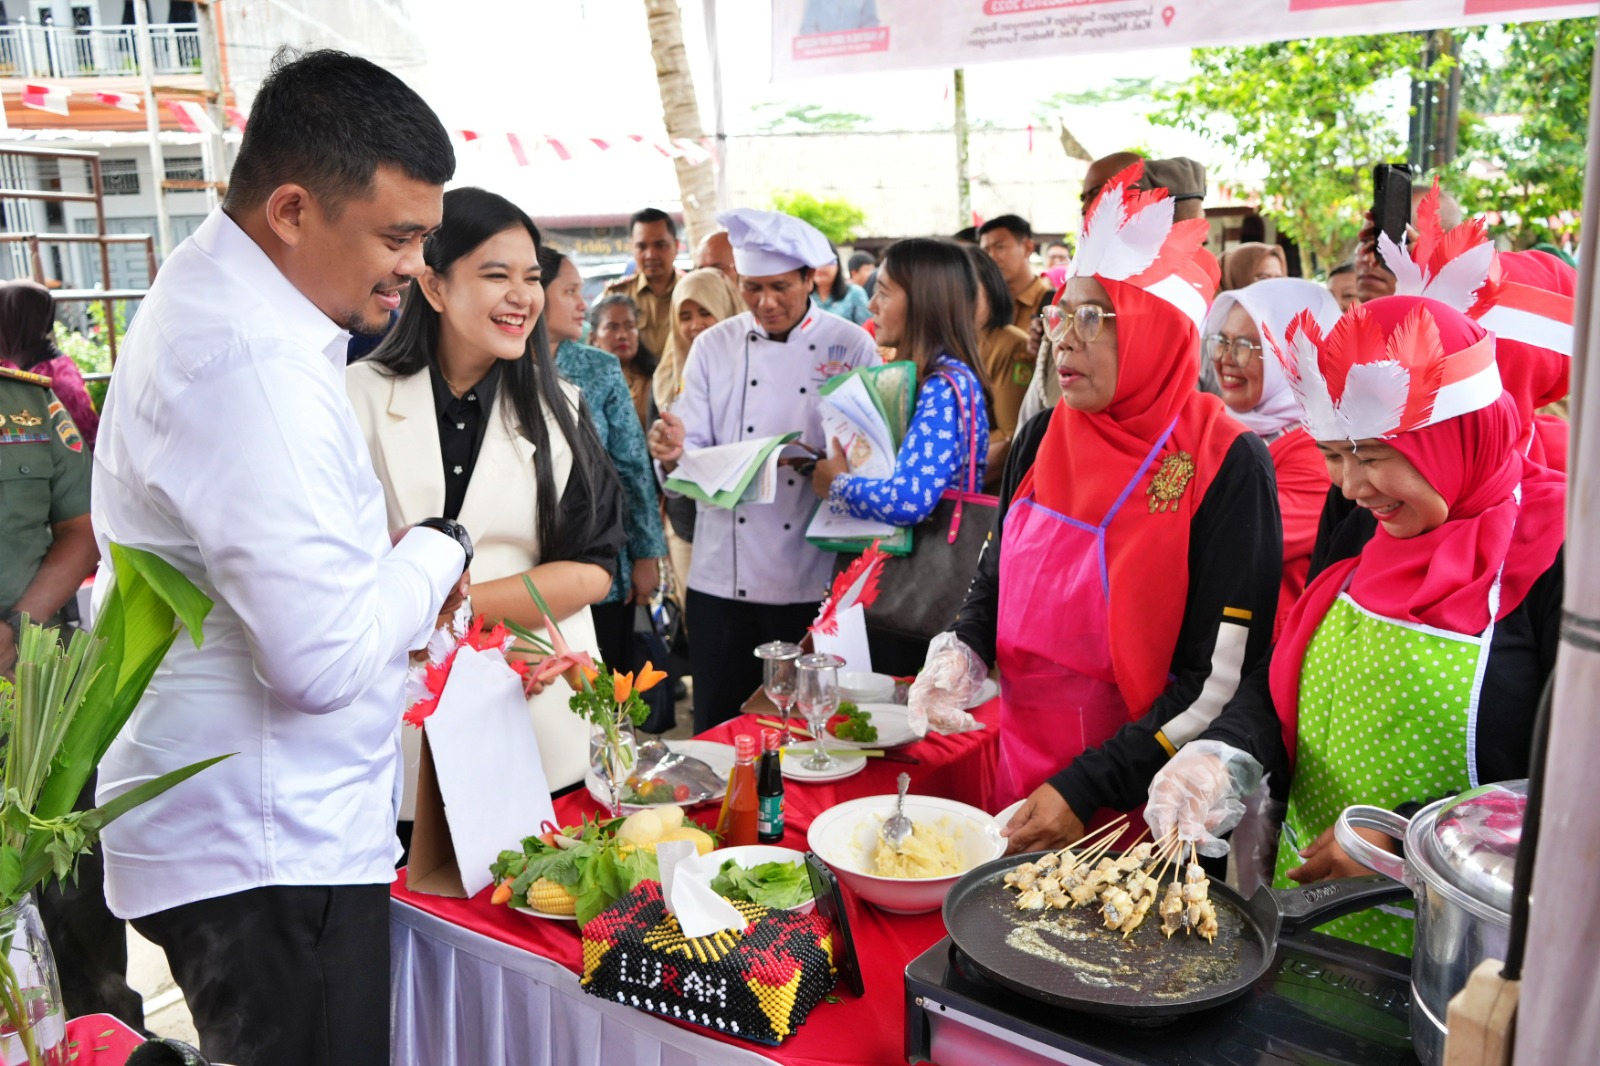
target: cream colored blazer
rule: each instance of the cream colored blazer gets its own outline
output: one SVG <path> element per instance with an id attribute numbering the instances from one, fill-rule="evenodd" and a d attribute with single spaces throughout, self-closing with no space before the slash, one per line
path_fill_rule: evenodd
<path id="1" fill-rule="evenodd" d="M 383 375 L 376 365 L 364 360 L 347 368 L 347 390 L 384 491 L 391 530 L 440 514 L 445 492 L 436 414 L 430 381 L 426 372 L 398 379 Z M 536 528 L 535 445 L 516 429 L 516 416 L 504 387 L 497 390 L 496 416 L 490 418 L 458 519 L 466 528 L 474 543 L 473 580 L 488 581 L 528 571 L 541 561 Z M 569 688 L 559 681 L 528 701 L 548 787 L 557 790 L 582 780 L 588 764 L 588 725 L 568 708 Z M 547 413 L 553 480 L 558 492 L 563 491 L 572 467 L 572 450 L 552 417 Z M 405 791 L 400 817 L 412 818 L 421 735 L 405 725 Z M 595 631 L 588 606 L 561 622 L 562 632 L 574 649 L 596 651 Z M 579 390 L 564 380 L 560 384 L 577 416 Z"/>

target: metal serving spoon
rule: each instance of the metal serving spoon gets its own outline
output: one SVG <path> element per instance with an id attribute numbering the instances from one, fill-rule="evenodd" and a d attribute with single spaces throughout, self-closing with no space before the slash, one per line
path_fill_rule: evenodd
<path id="1" fill-rule="evenodd" d="M 882 838 L 898 853 L 903 843 L 912 833 L 912 822 L 903 812 L 904 800 L 910 781 L 908 773 L 901 772 L 897 780 L 898 794 L 895 812 L 883 822 L 881 829 Z"/>

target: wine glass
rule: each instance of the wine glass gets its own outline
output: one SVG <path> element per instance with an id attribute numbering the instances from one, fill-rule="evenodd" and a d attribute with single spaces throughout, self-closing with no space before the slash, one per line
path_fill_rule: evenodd
<path id="1" fill-rule="evenodd" d="M 782 717 L 782 726 L 780 744 L 787 745 L 793 737 L 790 728 L 790 713 L 796 697 L 797 674 L 796 661 L 804 650 L 797 644 L 780 641 L 775 641 L 759 645 L 753 653 L 763 661 L 763 688 L 767 697 L 779 711 Z"/>
<path id="2" fill-rule="evenodd" d="M 815 653 L 801 656 L 796 662 L 798 669 L 797 699 L 801 712 L 809 725 L 816 744 L 816 752 L 801 764 L 807 770 L 822 772 L 833 770 L 842 765 L 827 752 L 827 723 L 836 712 L 839 704 L 838 669 L 843 663 L 842 659 L 831 654 Z"/>

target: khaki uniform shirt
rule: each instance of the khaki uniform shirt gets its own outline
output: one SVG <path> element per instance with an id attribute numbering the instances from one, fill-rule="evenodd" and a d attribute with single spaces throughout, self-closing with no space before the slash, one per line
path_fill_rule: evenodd
<path id="1" fill-rule="evenodd" d="M 1002 329 L 987 331 L 980 336 L 979 353 L 980 370 L 991 397 L 991 442 L 1011 439 L 1017 427 L 1019 410 L 1035 371 L 1035 365 L 1026 330 L 1012 325 Z"/>
<path id="2" fill-rule="evenodd" d="M 1014 297 L 1014 325 L 1025 333 L 1029 331 L 1032 319 L 1038 315 L 1046 300 L 1054 291 L 1046 279 L 1038 275 L 1020 296 Z"/>
<path id="3" fill-rule="evenodd" d="M 672 288 L 661 295 L 652 290 L 642 274 L 638 273 L 609 282 L 604 291 L 605 295 L 622 294 L 632 298 L 638 309 L 638 325 L 641 342 L 651 353 L 659 358 L 663 355 L 672 327 Z M 674 273 L 674 285 L 678 275 Z"/>
<path id="4" fill-rule="evenodd" d="M 89 512 L 91 458 L 77 427 L 49 387 L 50 378 L 0 367 L 0 606 L 7 614 L 33 580 L 53 540 L 51 525 Z"/>

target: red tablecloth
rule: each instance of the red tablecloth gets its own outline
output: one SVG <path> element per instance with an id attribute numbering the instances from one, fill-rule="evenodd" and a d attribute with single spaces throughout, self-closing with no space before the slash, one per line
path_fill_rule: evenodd
<path id="1" fill-rule="evenodd" d="M 796 1034 L 778 1048 L 761 1048 L 764 1054 L 792 1066 L 842 1066 L 849 1063 L 880 1064 L 903 1061 L 904 966 L 946 933 L 939 912 L 913 916 L 889 915 L 849 897 L 850 919 L 867 993 L 859 999 L 838 988 L 841 1004 L 820 1004 Z M 974 713 L 987 729 L 951 737 L 931 736 L 905 750 L 920 761 L 915 766 L 872 758 L 863 772 L 835 783 L 803 784 L 786 780 L 786 833 L 782 846 L 806 851 L 805 833 L 814 817 L 835 804 L 864 796 L 894 793 L 894 778 L 903 770 L 912 774 L 912 792 L 943 796 L 985 808 L 994 777 L 998 750 L 998 702 L 994 700 Z M 393 888 L 393 897 L 439 918 L 553 960 L 578 974 L 582 969 L 580 938 L 575 923 L 533 918 L 488 903 L 489 889 L 469 901 L 409 892 L 402 870 Z M 565 825 L 600 810 L 582 790 L 558 799 L 555 809 Z M 760 731 L 753 718 L 745 716 L 704 733 L 700 739 L 729 742 L 736 733 Z M 697 1026 L 684 1026 L 707 1036 L 748 1047 L 756 1046 Z M 714 819 L 716 808 L 708 806 L 690 811 L 690 816 L 708 824 Z"/>
<path id="2" fill-rule="evenodd" d="M 72 1066 L 122 1066 L 135 1048 L 144 1042 L 144 1037 L 112 1015 L 98 1014 L 71 1019 L 67 1025 L 67 1036 L 72 1054 Z"/>

